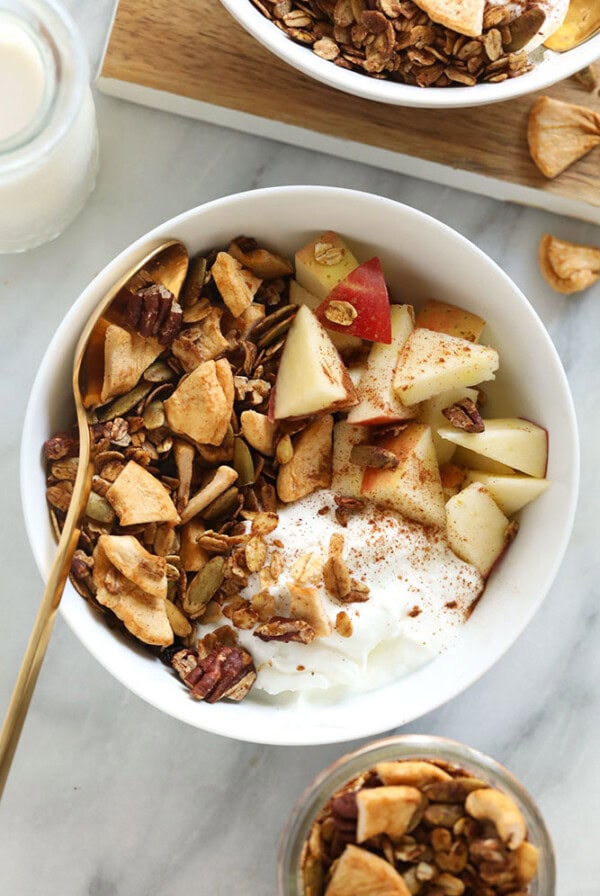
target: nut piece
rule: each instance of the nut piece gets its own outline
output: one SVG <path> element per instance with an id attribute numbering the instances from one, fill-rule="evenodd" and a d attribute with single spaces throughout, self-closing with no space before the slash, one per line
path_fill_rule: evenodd
<path id="1" fill-rule="evenodd" d="M 411 896 L 410 892 L 400 875 L 386 860 L 349 843 L 336 864 L 331 880 L 326 891 L 326 896 L 351 896 L 351 894 L 369 894 L 369 896 Z"/>
<path id="2" fill-rule="evenodd" d="M 245 697 L 256 680 L 256 671 L 250 654 L 238 646 L 218 644 L 202 660 L 196 655 L 197 664 L 182 677 L 185 683 L 191 688 L 192 696 L 200 700 L 204 699 L 208 704 L 223 699 L 239 701 Z"/>
<path id="3" fill-rule="evenodd" d="M 547 178 L 554 178 L 600 143 L 600 115 L 592 110 L 585 107 L 556 100 L 543 95 L 535 101 L 530 111 L 528 125 L 528 140 L 531 157 L 538 168 Z"/>
<path id="4" fill-rule="evenodd" d="M 453 426 L 466 432 L 479 433 L 484 431 L 485 427 L 483 420 L 475 404 L 471 399 L 467 397 L 442 410 L 442 414 L 448 419 Z"/>
<path id="5" fill-rule="evenodd" d="M 399 459 L 393 452 L 381 447 L 367 444 L 357 444 L 352 447 L 350 457 L 350 462 L 361 467 L 369 467 L 392 470 L 397 468 L 399 464 Z"/>
<path id="6" fill-rule="evenodd" d="M 539 266 L 546 281 L 552 288 L 563 294 L 569 294 L 586 289 L 598 280 L 600 276 L 600 249 L 590 246 L 579 245 L 558 239 L 546 233 L 540 240 L 538 254 Z"/>
<path id="7" fill-rule="evenodd" d="M 515 850 L 524 842 L 527 833 L 525 821 L 520 810 L 513 800 L 503 793 L 494 789 L 487 788 L 476 790 L 469 794 L 465 802 L 465 809 L 470 815 L 478 820 L 489 820 L 494 823 L 501 839 L 510 849 Z"/>
<path id="8" fill-rule="evenodd" d="M 408 786 L 384 786 L 372 788 L 364 788 L 357 793 L 356 798 L 358 813 L 356 837 L 359 844 L 381 833 L 385 833 L 393 839 L 399 839 L 406 833 L 415 814 L 421 807 L 424 801 L 421 793 L 418 789 Z"/>
<path id="9" fill-rule="evenodd" d="M 452 780 L 451 776 L 445 771 L 432 763 L 420 760 L 406 760 L 404 761 L 391 761 L 378 763 L 375 767 L 378 777 L 387 785 L 411 785 L 417 787 L 436 781 L 448 781 Z"/>

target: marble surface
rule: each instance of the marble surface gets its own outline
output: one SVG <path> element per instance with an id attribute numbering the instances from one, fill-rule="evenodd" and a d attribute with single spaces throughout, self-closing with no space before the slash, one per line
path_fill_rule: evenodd
<path id="1" fill-rule="evenodd" d="M 600 230 L 590 225 L 494 201 L 143 108 L 96 95 L 102 163 L 96 191 L 75 224 L 53 243 L 20 256 L 0 257 L 0 298 L 3 320 L 0 389 L 2 407 L 0 553 L 2 564 L 0 709 L 7 704 L 42 589 L 28 545 L 21 513 L 18 480 L 20 434 L 29 388 L 52 333 L 82 288 L 120 249 L 155 224 L 188 207 L 242 189 L 290 183 L 334 184 L 372 191 L 408 203 L 453 226 L 494 258 L 526 293 L 547 326 L 565 365 L 578 413 L 582 447 L 582 489 L 573 538 L 554 587 L 536 618 L 505 657 L 464 694 L 402 730 L 447 735 L 494 755 L 520 777 L 540 804 L 556 846 L 560 896 L 597 896 L 600 877 L 597 806 L 600 795 L 600 618 L 597 607 L 598 567 L 597 500 L 599 489 L 596 351 L 600 326 L 600 286 L 572 298 L 561 297 L 546 287 L 537 270 L 535 246 L 546 230 L 568 239 L 600 245 Z M 18 896 L 169 896 L 176 893 L 261 896 L 275 893 L 274 872 L 278 836 L 293 801 L 317 772 L 345 751 L 342 745 L 301 748 L 278 748 L 239 743 L 206 734 L 165 717 L 128 692 L 95 663 L 59 617 L 0 810 L 0 893 Z M 93 66 L 97 67 L 111 16 L 112 0 L 71 0 L 67 4 L 81 28 Z"/>

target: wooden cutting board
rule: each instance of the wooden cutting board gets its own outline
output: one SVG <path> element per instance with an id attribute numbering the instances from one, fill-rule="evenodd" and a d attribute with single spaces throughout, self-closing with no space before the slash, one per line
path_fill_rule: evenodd
<path id="1" fill-rule="evenodd" d="M 424 110 L 385 105 L 350 96 L 305 77 L 266 51 L 230 17 L 217 0 L 119 0 L 97 83 L 105 93 L 196 118 L 501 199 L 535 206 L 600 224 L 600 147 L 552 181 L 545 180 L 531 161 L 526 143 L 526 123 L 533 96 L 489 106 L 458 110 Z M 571 77 L 544 92 L 556 98 L 589 106 L 600 112 L 600 98 Z"/>

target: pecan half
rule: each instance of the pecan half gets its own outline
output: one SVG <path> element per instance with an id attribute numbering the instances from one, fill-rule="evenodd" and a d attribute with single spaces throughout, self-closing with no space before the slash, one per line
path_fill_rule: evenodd
<path id="1" fill-rule="evenodd" d="M 484 431 L 485 427 L 483 420 L 474 402 L 470 398 L 465 398 L 460 401 L 442 410 L 443 415 L 447 418 L 454 427 L 458 428 L 471 433 L 479 433 Z"/>
<path id="2" fill-rule="evenodd" d="M 250 654 L 241 647 L 218 644 L 207 656 L 201 659 L 196 651 L 185 649 L 178 652 L 170 659 L 172 665 L 197 699 L 212 703 L 222 699 L 231 699 L 239 702 L 250 690 L 256 679 L 256 671 Z"/>
<path id="3" fill-rule="evenodd" d="M 390 450 L 377 446 L 365 444 L 359 444 L 353 446 L 351 450 L 350 461 L 360 467 L 371 467 L 379 469 L 387 469 L 392 470 L 397 468 L 399 464 L 399 458 Z"/>

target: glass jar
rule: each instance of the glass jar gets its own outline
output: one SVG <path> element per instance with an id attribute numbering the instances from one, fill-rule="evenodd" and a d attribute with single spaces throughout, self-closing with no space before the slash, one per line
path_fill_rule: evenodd
<path id="1" fill-rule="evenodd" d="M 89 84 L 89 66 L 81 38 L 72 19 L 55 0 L 0 0 L 0 194 L 0 253 L 19 252 L 44 243 L 58 236 L 81 210 L 94 187 L 98 163 L 98 141 L 94 106 Z"/>
<path id="2" fill-rule="evenodd" d="M 278 896 L 304 896 L 300 870 L 300 862 L 303 845 L 309 834 L 313 822 L 328 800 L 350 780 L 382 761 L 406 759 L 439 759 L 460 767 L 511 797 L 521 809 L 527 825 L 528 839 L 540 850 L 537 876 L 530 885 L 531 896 L 555 896 L 555 859 L 551 839 L 539 810 L 526 790 L 505 768 L 488 756 L 459 742 L 427 735 L 401 735 L 378 740 L 340 758 L 319 774 L 300 797 L 290 815 L 280 841 L 277 872 Z"/>

